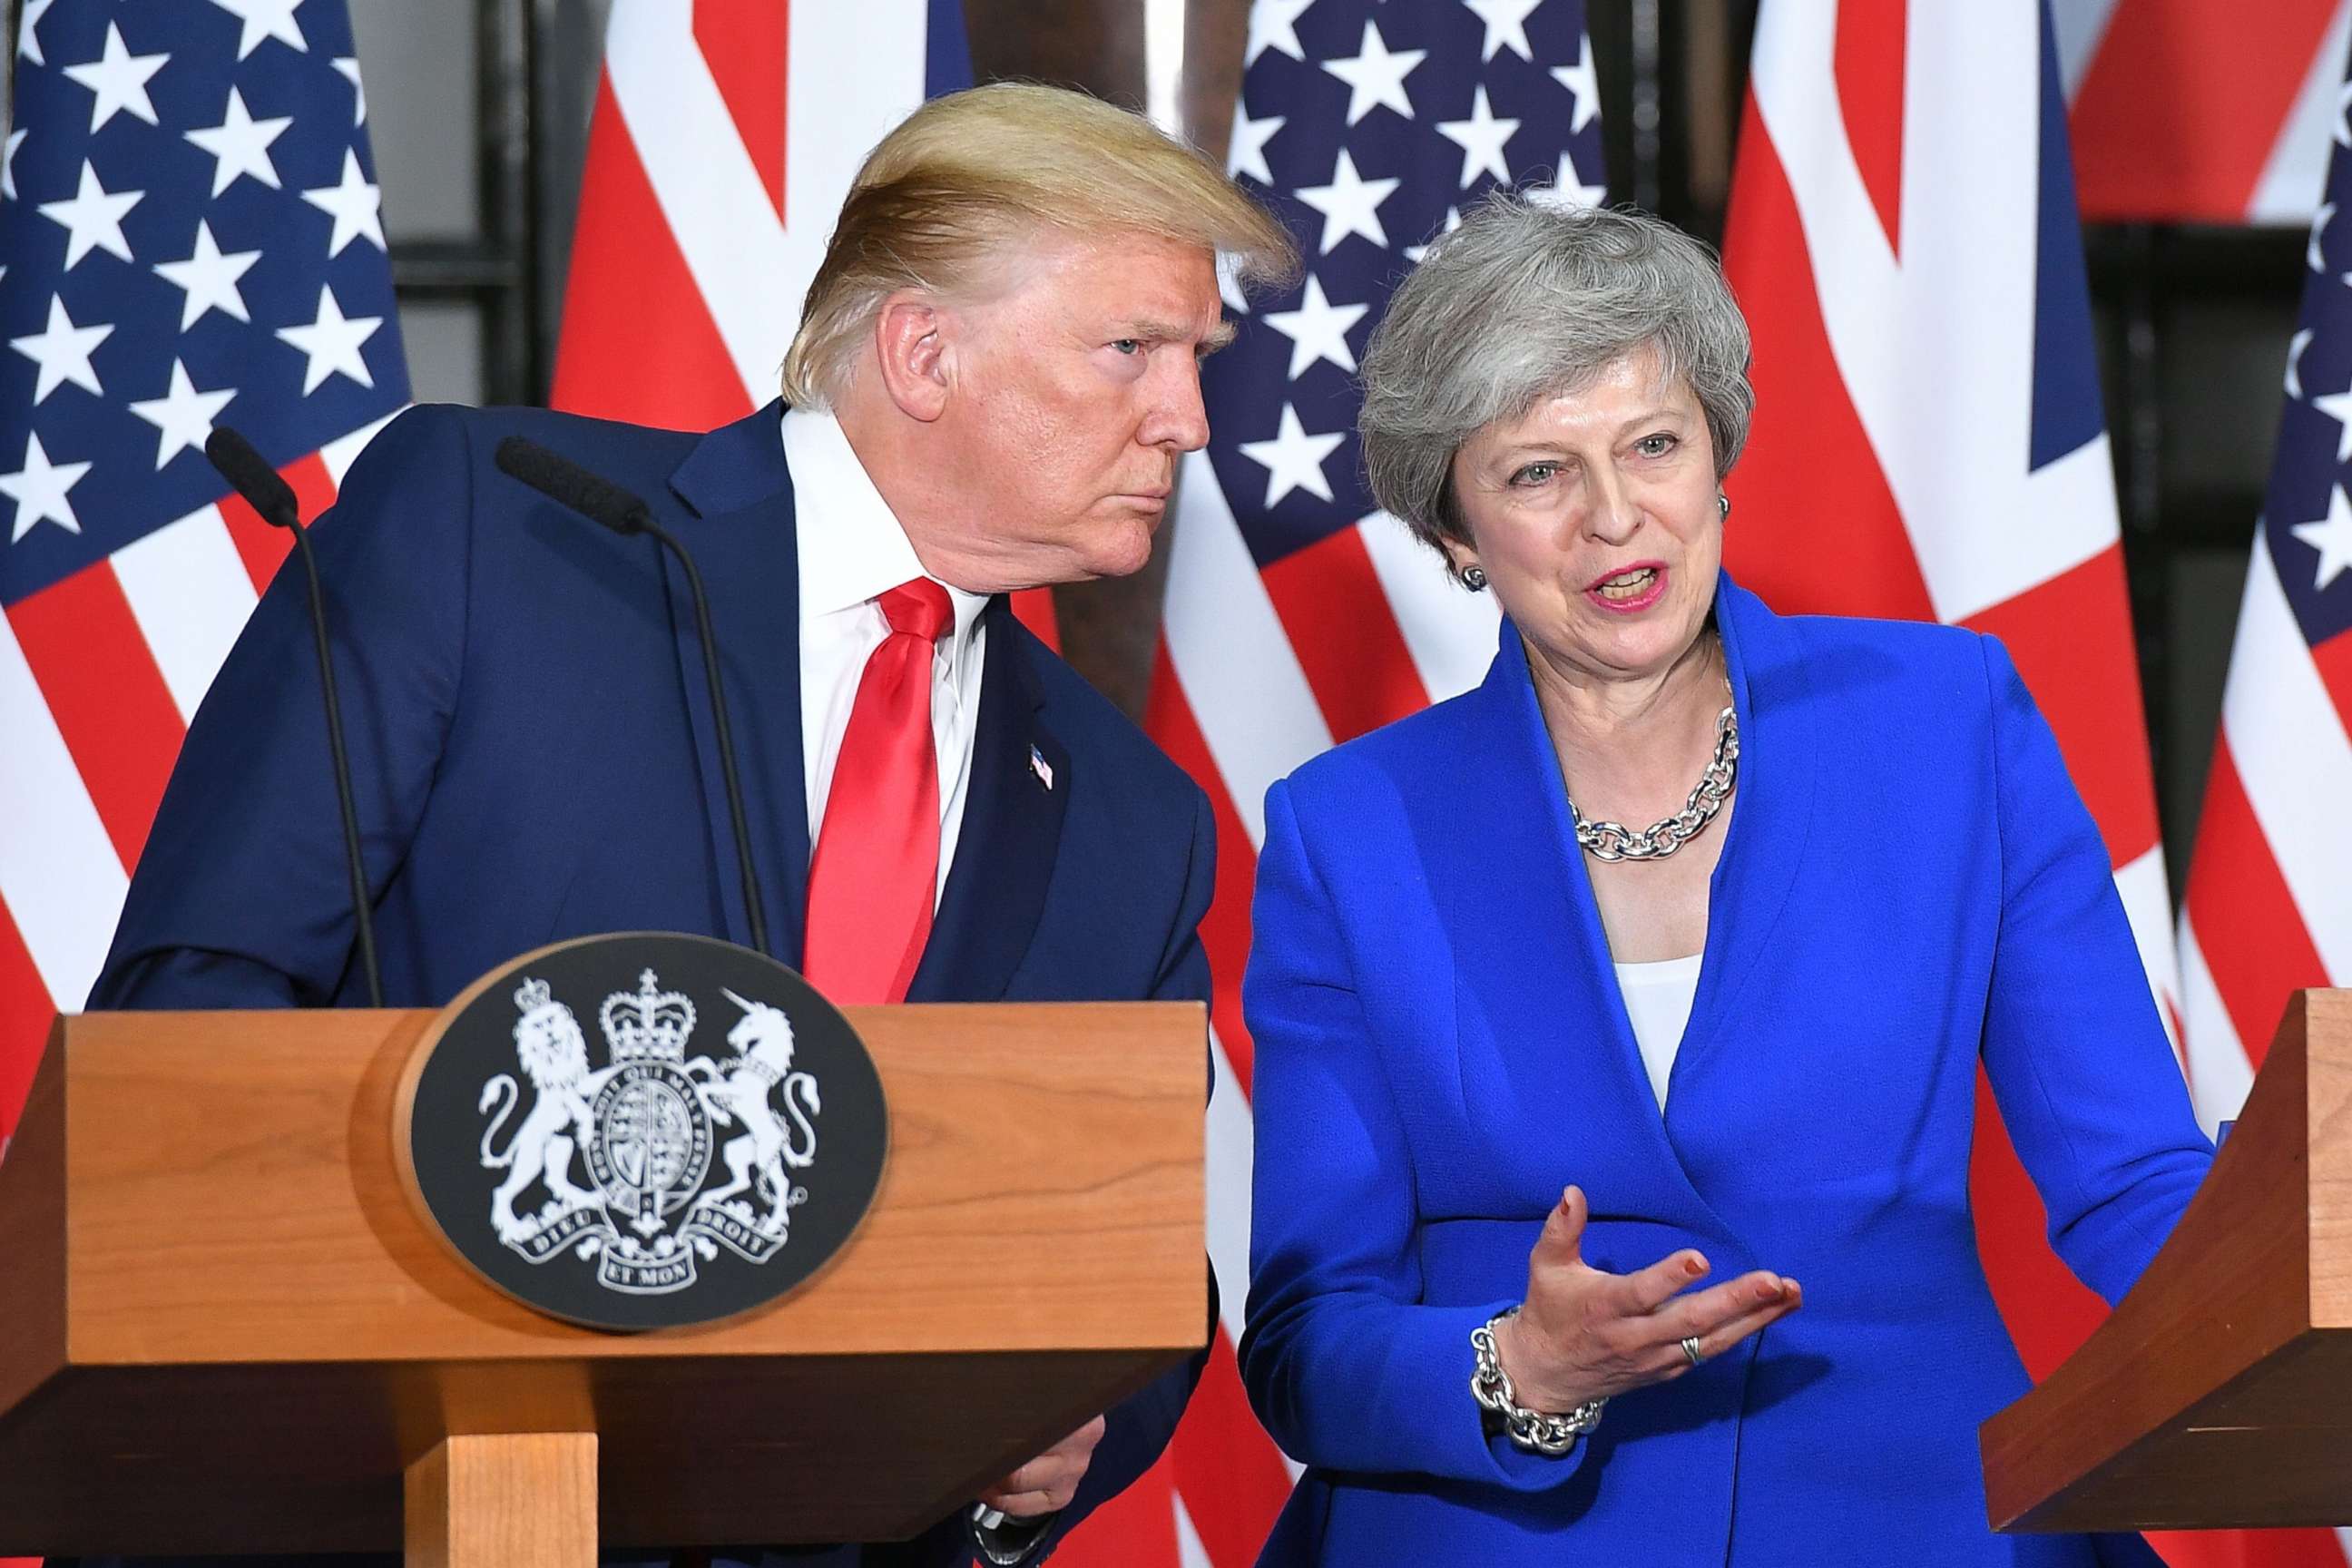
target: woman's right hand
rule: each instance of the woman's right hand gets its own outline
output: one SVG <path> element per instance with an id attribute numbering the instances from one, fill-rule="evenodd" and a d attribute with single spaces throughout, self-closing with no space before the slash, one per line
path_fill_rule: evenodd
<path id="1" fill-rule="evenodd" d="M 1704 1358 L 1712 1358 L 1801 1306 L 1802 1294 L 1796 1281 L 1769 1271 L 1756 1271 L 1706 1289 L 1680 1293 L 1709 1269 L 1703 1254 L 1683 1249 L 1633 1274 L 1613 1275 L 1588 1266 L 1580 1252 L 1590 1205 L 1580 1188 L 1570 1186 L 1550 1214 L 1530 1254 L 1527 1299 L 1518 1311 L 1496 1326 L 1496 1352 L 1520 1406 L 1548 1414 L 1566 1414 L 1586 1402 L 1678 1377 L 1694 1367 L 1681 1342 L 1695 1338 Z"/>

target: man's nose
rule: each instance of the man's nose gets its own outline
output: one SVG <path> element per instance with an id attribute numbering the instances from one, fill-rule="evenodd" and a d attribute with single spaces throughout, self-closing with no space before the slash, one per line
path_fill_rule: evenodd
<path id="1" fill-rule="evenodd" d="M 1209 426 L 1201 385 L 1198 359 L 1173 347 L 1164 351 L 1171 361 L 1162 377 L 1139 437 L 1143 444 L 1164 447 L 1177 452 L 1190 452 L 1205 447 L 1209 437 Z"/>

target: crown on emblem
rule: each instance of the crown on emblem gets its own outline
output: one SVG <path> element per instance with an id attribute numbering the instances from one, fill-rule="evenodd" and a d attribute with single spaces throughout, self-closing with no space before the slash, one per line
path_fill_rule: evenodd
<path id="1" fill-rule="evenodd" d="M 690 1000 L 681 993 L 658 991 L 656 973 L 649 968 L 643 972 L 636 993 L 618 992 L 607 996 L 599 1011 L 599 1023 L 611 1048 L 614 1066 L 643 1060 L 682 1061 L 687 1039 L 694 1026 L 697 1013 Z"/>
<path id="2" fill-rule="evenodd" d="M 553 1002 L 551 984 L 542 979 L 529 977 L 513 992 L 513 1001 L 526 1021 L 546 1010 L 554 1009 L 567 1011 L 562 1004 Z"/>

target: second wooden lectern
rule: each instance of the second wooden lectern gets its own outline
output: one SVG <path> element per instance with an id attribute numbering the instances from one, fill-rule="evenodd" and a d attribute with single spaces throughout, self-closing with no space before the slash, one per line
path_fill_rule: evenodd
<path id="1" fill-rule="evenodd" d="M 2352 990 L 2298 993 L 2207 1181 L 2142 1279 L 2091 1339 L 2033 1392 L 1987 1422 L 1981 1432 L 1989 1508 L 1995 1528 L 2033 1531 L 2352 1524 Z"/>
<path id="2" fill-rule="evenodd" d="M 404 1060 L 436 1015 L 427 1011 L 88 1015 L 58 1021 L 0 1184 L 0 1555 L 396 1550 L 447 1568 L 585 1567 L 597 1549 L 895 1539 L 912 1534 L 1204 1343 L 1202 1007 L 1167 1004 L 849 1008 L 881 1072 L 892 1115 L 889 1162 L 866 1224 L 821 1275 L 781 1302 L 714 1327 L 620 1336 L 535 1315 L 478 1280 L 420 1222 L 399 1189 L 391 1145 L 392 1098 Z"/>

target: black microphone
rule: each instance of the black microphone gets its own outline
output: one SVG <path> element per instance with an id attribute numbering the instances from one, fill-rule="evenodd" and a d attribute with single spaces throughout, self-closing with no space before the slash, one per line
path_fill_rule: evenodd
<path id="1" fill-rule="evenodd" d="M 527 438 L 510 436 L 501 440 L 494 452 L 498 468 L 555 502 L 621 535 L 648 535 L 675 556 L 683 570 L 694 606 L 714 720 L 715 736 L 730 811 L 752 947 L 765 953 L 770 948 L 753 861 L 735 752 L 709 605 L 701 575 L 688 551 L 672 533 L 655 521 L 646 502 L 576 463 Z"/>
<path id="2" fill-rule="evenodd" d="M 299 516 L 295 492 L 241 434 L 228 426 L 215 426 L 205 440 L 205 454 L 218 472 L 261 518 L 292 533 L 306 573 L 310 614 L 322 685 L 330 751 L 336 783 L 355 921 L 357 944 L 372 1007 L 382 1008 L 383 999 L 349 760 L 331 655 L 322 589 L 311 542 Z"/>

